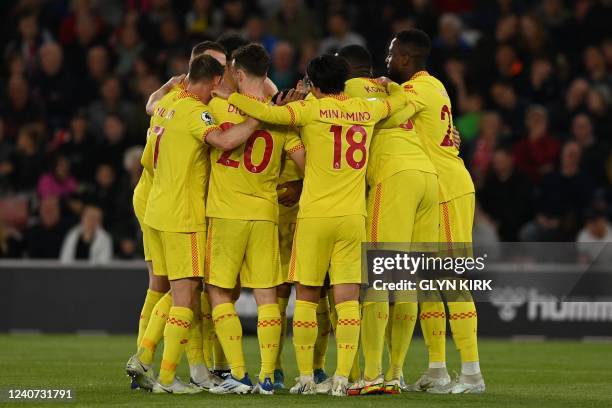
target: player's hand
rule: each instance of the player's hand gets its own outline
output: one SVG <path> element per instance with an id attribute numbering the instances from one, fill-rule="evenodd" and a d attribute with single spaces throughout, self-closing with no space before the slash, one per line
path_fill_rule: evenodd
<path id="1" fill-rule="evenodd" d="M 390 83 L 393 82 L 390 78 L 383 76 L 381 76 L 377 78 L 376 77 L 375 81 L 380 84 L 386 86 Z"/>
<path id="2" fill-rule="evenodd" d="M 306 95 L 303 93 L 295 89 L 289 89 L 291 90 L 283 91 L 279 92 L 273 102 L 278 106 L 282 106 L 292 102 L 304 99 Z"/>
<path id="3" fill-rule="evenodd" d="M 460 133 L 456 127 L 453 127 L 452 133 L 452 137 L 453 143 L 457 149 L 460 149 L 461 141 L 461 137 Z"/>
<path id="4" fill-rule="evenodd" d="M 278 200 L 280 204 L 287 207 L 291 207 L 298 203 L 300 198 L 303 183 L 302 180 L 295 180 L 280 184 L 277 188 L 279 192 L 278 196 Z"/>

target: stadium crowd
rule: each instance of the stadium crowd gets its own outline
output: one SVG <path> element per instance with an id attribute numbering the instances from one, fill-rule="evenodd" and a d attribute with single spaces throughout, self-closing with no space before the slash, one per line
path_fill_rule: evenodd
<path id="1" fill-rule="evenodd" d="M 317 54 L 332 52 L 347 44 L 367 45 L 374 57 L 379 75 L 385 73 L 386 44 L 395 33 L 412 26 L 426 30 L 434 40 L 429 70 L 443 81 L 452 97 L 455 123 L 462 135 L 462 155 L 476 183 L 478 204 L 473 241 L 612 241 L 612 228 L 608 221 L 612 195 L 612 29 L 612 12 L 608 1 L 512 0 L 483 1 L 414 0 L 410 1 L 236 0 L 21 0 L 14 6 L 2 6 L 6 22 L 0 42 L 3 63 L 0 84 L 0 257 L 27 258 L 89 259 L 93 262 L 142 257 L 140 230 L 133 212 L 131 196 L 141 171 L 140 156 L 149 119 L 145 111 L 146 98 L 172 76 L 187 72 L 190 48 L 196 43 L 229 32 L 239 32 L 251 41 L 261 43 L 272 56 L 271 78 L 280 89 L 290 88 L 303 76 L 306 63 Z"/>

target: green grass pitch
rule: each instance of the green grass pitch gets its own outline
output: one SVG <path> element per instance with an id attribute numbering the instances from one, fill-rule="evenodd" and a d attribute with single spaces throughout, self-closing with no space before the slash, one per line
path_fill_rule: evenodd
<path id="1" fill-rule="evenodd" d="M 250 406 L 321 406 L 356 407 L 377 406 L 446 407 L 539 407 L 612 407 L 612 345 L 604 343 L 588 343 L 564 341 L 535 342 L 515 342 L 499 340 L 481 340 L 480 345 L 482 368 L 487 384 L 487 393 L 482 395 L 430 395 L 422 393 L 406 393 L 395 396 L 374 396 L 337 398 L 329 396 L 293 396 L 285 392 L 272 396 L 249 395 L 235 396 L 218 396 L 205 393 L 187 396 L 157 395 L 129 389 L 129 382 L 123 371 L 126 360 L 134 350 L 135 337 L 129 336 L 18 335 L 0 335 L 0 389 L 6 395 L 7 388 L 72 388 L 76 390 L 76 401 L 72 403 L 47 401 L 43 402 L 12 402 L 0 401 L 0 406 L 15 406 L 19 405 L 49 407 L 53 406 L 84 407 L 106 406 L 143 407 L 182 407 L 216 405 L 225 408 Z M 414 381 L 427 365 L 423 342 L 416 338 L 409 352 L 404 372 L 409 381 Z M 256 375 L 259 358 L 256 337 L 245 338 L 245 353 L 249 371 L 252 377 Z M 287 385 L 292 385 L 296 370 L 291 344 L 287 340 L 284 356 Z M 458 370 L 457 354 L 448 342 L 449 370 Z M 335 354 L 332 340 L 328 357 L 328 373 L 335 360 Z M 189 378 L 184 362 L 179 371 L 181 378 Z"/>

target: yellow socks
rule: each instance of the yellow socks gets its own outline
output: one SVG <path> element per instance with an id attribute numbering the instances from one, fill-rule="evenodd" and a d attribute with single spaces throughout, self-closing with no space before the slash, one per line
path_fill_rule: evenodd
<path id="1" fill-rule="evenodd" d="M 445 366 L 445 347 L 446 325 L 446 314 L 443 302 L 424 302 L 419 304 L 420 308 L 420 322 L 424 339 L 428 349 L 429 359 L 429 363 L 439 368 Z"/>
<path id="2" fill-rule="evenodd" d="M 316 312 L 316 317 L 318 328 L 317 336 L 314 348 L 313 369 L 323 369 L 325 365 L 325 360 L 328 347 L 328 341 L 331 330 L 330 313 L 329 303 L 327 297 L 319 298 L 319 301 Z"/>
<path id="3" fill-rule="evenodd" d="M 173 306 L 170 310 L 164 332 L 164 348 L 162 360 L 160 368 L 159 379 L 160 383 L 164 385 L 169 385 L 173 383 L 175 376 L 176 368 L 181 358 L 188 340 L 193 317 L 193 313 L 190 308 Z"/>
<path id="4" fill-rule="evenodd" d="M 477 315 L 474 302 L 448 302 L 449 320 L 454 341 L 456 346 L 460 353 L 461 363 L 467 363 L 479 361 L 477 341 Z"/>
<path id="5" fill-rule="evenodd" d="M 147 327 L 152 311 L 156 304 L 162 297 L 165 293 L 154 291 L 148 288 L 146 295 L 142 308 L 140 316 L 139 325 L 138 335 L 137 340 L 137 350 L 140 346 L 140 344 Z"/>
<path id="6" fill-rule="evenodd" d="M 293 321 L 293 341 L 296 357 L 299 372 L 301 376 L 313 376 L 313 362 L 314 346 L 316 341 L 318 328 L 317 327 L 316 312 L 318 305 L 312 302 L 297 300 L 295 307 Z"/>
<path id="7" fill-rule="evenodd" d="M 385 374 L 385 380 L 389 381 L 395 379 L 400 379 L 402 376 L 402 370 L 405 359 L 412 337 L 418 314 L 418 304 L 415 302 L 395 302 L 393 309 L 393 314 L 391 314 L 388 323 L 391 327 L 390 333 L 391 337 L 390 358 L 388 368 Z"/>
<path id="8" fill-rule="evenodd" d="M 360 328 L 360 313 L 358 301 L 347 301 L 336 305 L 337 317 L 336 339 L 337 347 L 337 362 L 336 375 L 344 377 L 349 377 L 358 348 Z"/>
<path id="9" fill-rule="evenodd" d="M 189 339 L 185 351 L 188 362 L 190 367 L 201 364 L 205 364 L 203 352 L 203 345 L 201 324 L 202 324 L 200 313 L 199 311 L 193 314 L 193 317 L 191 327 L 189 334 Z"/>
<path id="10" fill-rule="evenodd" d="M 216 333 L 216 331 L 213 340 L 213 366 L 215 370 L 227 370 L 230 368 L 229 363 L 226 357 L 222 346 Z"/>
<path id="11" fill-rule="evenodd" d="M 212 312 L 213 320 L 217 337 L 229 362 L 232 375 L 237 379 L 242 379 L 246 374 L 242 343 L 242 327 L 233 303 L 223 303 L 215 307 Z"/>
<path id="12" fill-rule="evenodd" d="M 201 335 L 203 344 L 202 348 L 204 360 L 208 368 L 213 367 L 213 345 L 215 336 L 214 327 L 212 320 L 212 312 L 208 297 L 208 296 L 204 290 L 201 294 L 201 314 L 202 318 L 201 329 L 202 333 Z"/>
<path id="13" fill-rule="evenodd" d="M 138 352 L 138 357 L 141 363 L 146 366 L 150 366 L 152 364 L 155 351 L 163 335 L 166 322 L 172 303 L 172 297 L 170 293 L 163 295 L 154 307 L 146 329 L 142 337 L 140 346 Z"/>
<path id="14" fill-rule="evenodd" d="M 281 318 L 281 335 L 279 343 L 279 349 L 275 366 L 276 369 L 282 370 L 282 352 L 287 329 L 287 324 L 286 311 L 289 300 L 289 298 L 285 298 L 279 297 L 278 302 Z"/>
<path id="15" fill-rule="evenodd" d="M 361 345 L 365 361 L 364 376 L 366 380 L 372 380 L 379 376 L 382 372 L 382 355 L 384 347 L 385 335 L 389 313 L 389 302 L 369 302 L 365 301 L 362 306 L 361 339 Z"/>
<path id="16" fill-rule="evenodd" d="M 278 357 L 281 334 L 282 329 L 281 324 L 281 316 L 279 306 L 277 303 L 262 305 L 258 307 L 258 312 L 257 335 L 260 348 L 261 362 L 261 368 L 259 376 L 261 383 L 268 377 L 273 380 L 273 376 L 276 363 Z"/>

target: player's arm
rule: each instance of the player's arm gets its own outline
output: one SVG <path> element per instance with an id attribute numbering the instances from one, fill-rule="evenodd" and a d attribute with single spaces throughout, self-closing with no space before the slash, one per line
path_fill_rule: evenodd
<path id="1" fill-rule="evenodd" d="M 151 175 L 153 175 L 153 161 L 154 149 L 155 137 L 149 134 L 150 128 L 147 132 L 146 144 L 141 157 L 141 164 L 145 170 Z"/>
<path id="2" fill-rule="evenodd" d="M 206 133 L 204 137 L 205 142 L 212 146 L 224 151 L 233 149 L 243 144 L 257 128 L 259 126 L 260 122 L 252 118 L 248 118 L 243 122 L 233 126 L 226 130 L 221 130 L 220 127 Z"/>
<path id="3" fill-rule="evenodd" d="M 234 93 L 229 96 L 228 102 L 244 112 L 249 116 L 261 121 L 274 124 L 294 126 L 304 125 L 307 120 L 307 104 L 303 101 L 293 102 L 283 106 L 275 106 L 267 104 L 241 94 Z"/>
<path id="4" fill-rule="evenodd" d="M 161 87 L 150 95 L 146 104 L 146 111 L 148 115 L 152 115 L 154 111 L 156 105 L 158 101 L 170 91 L 173 87 L 178 85 L 185 79 L 186 75 L 182 74 L 171 78 Z"/>

